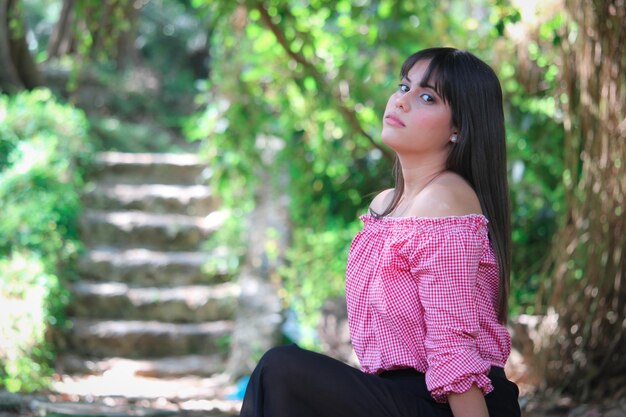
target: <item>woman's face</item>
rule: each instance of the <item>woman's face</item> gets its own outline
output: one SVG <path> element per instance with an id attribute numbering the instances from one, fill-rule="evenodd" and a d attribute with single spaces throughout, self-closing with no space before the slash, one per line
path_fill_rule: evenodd
<path id="1" fill-rule="evenodd" d="M 385 110 L 381 135 L 383 142 L 390 147 L 400 155 L 425 155 L 435 152 L 439 153 L 447 149 L 452 135 L 456 133 L 456 128 L 452 126 L 450 108 L 436 92 L 433 85 L 429 83 L 421 83 L 424 73 L 429 65 L 429 61 L 418 61 L 401 81 L 397 91 L 390 96 Z"/>

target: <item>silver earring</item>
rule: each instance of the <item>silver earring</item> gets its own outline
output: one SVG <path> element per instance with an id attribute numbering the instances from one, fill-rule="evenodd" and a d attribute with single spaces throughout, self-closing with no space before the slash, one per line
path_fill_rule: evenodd
<path id="1" fill-rule="evenodd" d="M 458 136 L 455 134 L 451 136 L 450 141 L 453 143 L 457 143 L 458 141 Z"/>

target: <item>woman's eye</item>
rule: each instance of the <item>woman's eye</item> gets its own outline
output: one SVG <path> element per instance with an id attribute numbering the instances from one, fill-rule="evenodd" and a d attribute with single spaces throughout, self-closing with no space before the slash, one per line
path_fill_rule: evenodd
<path id="1" fill-rule="evenodd" d="M 410 90 L 408 86 L 404 84 L 399 84 L 398 86 L 398 90 L 403 93 L 406 93 Z"/>
<path id="2" fill-rule="evenodd" d="M 435 101 L 433 96 L 432 95 L 427 93 L 424 93 L 420 95 L 420 97 L 424 102 L 431 103 Z"/>

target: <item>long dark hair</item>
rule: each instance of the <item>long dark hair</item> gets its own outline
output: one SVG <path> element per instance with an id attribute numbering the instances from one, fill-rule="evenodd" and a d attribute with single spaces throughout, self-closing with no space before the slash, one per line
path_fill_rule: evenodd
<path id="1" fill-rule="evenodd" d="M 511 256 L 511 234 L 504 119 L 501 86 L 493 69 L 471 53 L 451 48 L 431 48 L 416 52 L 403 63 L 400 76 L 405 77 L 413 66 L 419 61 L 430 61 L 422 80 L 434 86 L 435 90 L 450 107 L 452 115 L 452 123 L 458 130 L 458 142 L 454 144 L 446 162 L 446 169 L 457 173 L 469 182 L 477 194 L 483 212 L 489 221 L 488 226 L 490 240 L 493 246 L 499 267 L 499 291 L 497 303 L 498 319 L 505 324 L 508 317 L 508 302 Z M 379 216 L 385 216 L 391 213 L 397 206 L 404 190 L 404 180 L 399 160 L 396 156 L 394 171 L 396 182 L 394 194 L 390 203 Z"/>

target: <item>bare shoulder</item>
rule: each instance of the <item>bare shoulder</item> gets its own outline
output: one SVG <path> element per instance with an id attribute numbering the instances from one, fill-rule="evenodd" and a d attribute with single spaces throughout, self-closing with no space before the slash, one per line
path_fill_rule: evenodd
<path id="1" fill-rule="evenodd" d="M 382 213 L 387 207 L 393 198 L 394 190 L 396 189 L 391 188 L 380 192 L 374 198 L 370 204 L 370 211 L 373 211 L 377 213 Z"/>
<path id="2" fill-rule="evenodd" d="M 435 217 L 458 216 L 473 214 L 482 214 L 481 206 L 475 191 L 471 186 L 464 178 L 457 174 L 452 172 L 446 172 L 438 177 L 421 192 L 417 196 L 411 204 L 410 215 L 418 217 Z"/>

